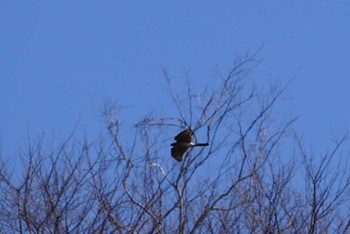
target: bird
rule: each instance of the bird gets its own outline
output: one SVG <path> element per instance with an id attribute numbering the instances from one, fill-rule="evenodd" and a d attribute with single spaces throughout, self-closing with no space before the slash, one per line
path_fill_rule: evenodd
<path id="1" fill-rule="evenodd" d="M 190 147 L 204 146 L 208 146 L 210 144 L 206 143 L 193 143 L 192 141 L 192 137 L 193 131 L 190 129 L 186 129 L 178 134 L 178 135 L 174 137 L 175 142 L 171 144 L 172 148 L 171 149 L 171 154 L 173 158 L 179 162 L 181 162 L 184 154 Z"/>

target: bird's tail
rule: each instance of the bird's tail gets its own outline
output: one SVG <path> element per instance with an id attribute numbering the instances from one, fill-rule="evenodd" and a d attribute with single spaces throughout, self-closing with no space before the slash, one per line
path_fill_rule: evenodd
<path id="1" fill-rule="evenodd" d="M 210 144 L 208 143 L 196 143 L 190 146 L 193 146 L 191 147 L 203 146 L 207 146 Z"/>

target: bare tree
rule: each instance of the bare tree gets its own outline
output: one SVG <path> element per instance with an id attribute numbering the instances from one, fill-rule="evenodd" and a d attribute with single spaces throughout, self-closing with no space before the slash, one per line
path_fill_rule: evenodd
<path id="1" fill-rule="evenodd" d="M 118 107 L 112 103 L 106 102 L 101 110 L 104 119 L 107 124 L 107 133 L 90 142 L 86 136 L 77 139 L 75 130 L 66 141 L 55 146 L 49 145 L 41 138 L 30 141 L 21 155 L 23 167 L 20 171 L 20 177 L 11 175 L 9 166 L 3 160 L 0 169 L 0 229 L 7 233 L 240 233 L 349 233 L 350 220 L 348 211 L 349 185 L 350 177 L 346 170 L 347 162 L 337 162 L 340 147 L 344 144 L 347 135 L 336 141 L 334 149 L 319 158 L 307 152 L 302 141 L 294 136 L 293 124 L 297 118 L 277 121 L 274 114 L 276 103 L 284 98 L 287 86 L 272 86 L 265 92 L 257 88 L 248 73 L 261 61 L 255 59 L 256 54 L 247 55 L 237 59 L 227 76 L 216 71 L 217 87 L 193 86 L 187 75 L 186 90 L 176 91 L 169 74 L 164 67 L 163 72 L 176 115 L 164 116 L 154 112 L 130 127 L 124 125 L 118 115 Z M 190 128 L 194 142 L 208 142 L 208 147 L 181 147 L 181 161 L 173 160 L 169 147 L 177 133 Z M 301 183 L 301 174 L 305 179 L 305 183 Z"/>

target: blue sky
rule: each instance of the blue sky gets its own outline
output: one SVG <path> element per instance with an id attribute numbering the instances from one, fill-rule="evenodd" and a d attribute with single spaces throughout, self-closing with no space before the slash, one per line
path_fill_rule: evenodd
<path id="1" fill-rule="evenodd" d="M 62 137 L 68 136 L 78 121 L 80 125 L 93 135 L 103 129 L 104 125 L 99 116 L 98 107 L 105 99 L 114 99 L 119 105 L 126 106 L 122 115 L 133 123 L 151 110 L 167 111 L 171 108 L 160 66 L 165 66 L 179 87 L 184 83 L 183 75 L 185 70 L 190 72 L 193 82 L 213 83 L 212 70 L 217 65 L 224 72 L 228 71 L 235 57 L 264 45 L 259 55 L 265 60 L 252 74 L 259 84 L 267 85 L 270 80 L 284 84 L 298 72 L 289 89 L 288 95 L 291 99 L 282 104 L 287 107 L 280 108 L 300 117 L 295 126 L 298 132 L 304 136 L 308 143 L 317 146 L 329 145 L 332 131 L 340 134 L 349 127 L 350 73 L 350 1 L 178 1 L 170 3 L 163 1 L 48 1 L 0 1 L 0 128 L 3 152 L 16 153 L 18 146 L 25 142 L 27 133 L 38 136 L 42 131 Z"/>

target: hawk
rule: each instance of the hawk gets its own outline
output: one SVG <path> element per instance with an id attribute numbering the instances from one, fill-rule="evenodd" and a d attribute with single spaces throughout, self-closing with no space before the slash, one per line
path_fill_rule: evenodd
<path id="1" fill-rule="evenodd" d="M 171 146 L 172 146 L 171 150 L 171 154 L 174 159 L 180 162 L 181 161 L 182 161 L 183 154 L 191 147 L 203 146 L 207 146 L 210 144 L 206 143 L 193 143 L 192 140 L 192 136 L 193 132 L 190 128 L 179 133 L 174 139 L 177 142 L 172 143 Z"/>

